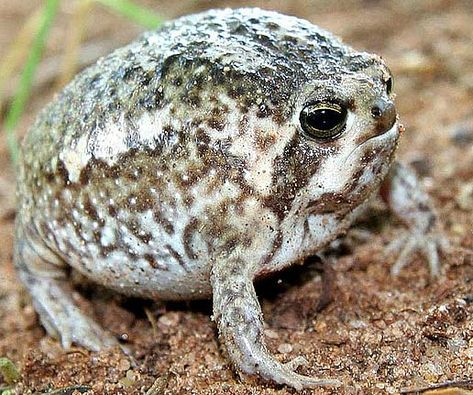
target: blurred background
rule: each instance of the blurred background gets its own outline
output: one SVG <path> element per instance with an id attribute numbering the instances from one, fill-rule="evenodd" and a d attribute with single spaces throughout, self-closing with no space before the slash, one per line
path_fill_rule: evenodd
<path id="1" fill-rule="evenodd" d="M 208 306 L 203 309 L 160 310 L 158 323 L 143 314 L 136 316 L 121 305 L 106 306 L 121 320 L 105 324 L 118 332 L 126 331 L 134 340 L 140 362 L 141 379 L 134 377 L 136 370 L 118 354 L 102 355 L 93 360 L 83 350 L 66 355 L 46 336 L 37 321 L 30 300 L 17 281 L 12 264 L 12 242 L 15 213 L 15 182 L 14 161 L 17 145 L 38 112 L 73 75 L 100 57 L 129 42 L 142 32 L 178 16 L 217 7 L 257 6 L 305 18 L 336 34 L 355 48 L 377 53 L 383 57 L 393 72 L 398 112 L 407 130 L 400 143 L 399 158 L 414 166 L 424 185 L 433 197 L 449 236 L 458 246 L 473 249 L 473 0 L 285 0 L 248 1 L 160 0 L 0 0 L 0 241 L 0 356 L 8 356 L 23 370 L 22 389 L 55 388 L 73 383 L 92 383 L 114 377 L 109 387 L 98 387 L 98 391 L 122 389 L 120 393 L 142 393 L 137 384 L 149 389 L 156 377 L 169 371 L 175 376 L 169 391 L 151 393 L 220 393 L 224 385 L 228 394 L 247 394 L 250 388 L 236 381 L 218 350 L 213 326 L 208 319 Z M 410 281 L 396 281 L 387 276 L 389 264 L 379 256 L 384 244 L 397 230 L 391 227 L 339 261 L 338 300 L 332 306 L 340 313 L 308 322 L 309 332 L 294 332 L 278 322 L 293 322 L 296 327 L 311 315 L 308 299 L 315 306 L 321 286 L 315 279 L 309 287 L 294 287 L 288 294 L 263 300 L 262 305 L 274 330 L 268 341 L 273 350 L 284 341 L 302 345 L 293 349 L 295 354 L 311 355 L 310 366 L 331 367 L 324 376 L 338 377 L 342 373 L 346 382 L 355 381 L 355 388 L 370 388 L 369 393 L 397 393 L 400 387 L 473 377 L 473 339 L 472 318 L 452 322 L 448 333 L 458 333 L 458 342 L 451 347 L 441 342 L 437 343 L 424 333 L 430 322 L 421 314 L 423 303 L 429 306 L 470 293 L 473 279 L 472 261 L 459 255 L 446 267 L 447 274 L 443 282 L 430 287 L 426 270 L 422 264 L 413 265 L 405 272 Z M 361 322 L 364 313 L 376 318 L 376 325 L 349 326 L 351 322 Z M 336 344 L 323 354 L 313 344 Z M 151 336 L 149 319 L 158 337 Z M 398 290 L 403 297 L 393 298 L 393 290 Z M 286 394 L 268 389 L 265 394 Z M 415 339 L 407 345 L 406 337 Z M 3 383 L 0 376 L 0 394 Z"/>

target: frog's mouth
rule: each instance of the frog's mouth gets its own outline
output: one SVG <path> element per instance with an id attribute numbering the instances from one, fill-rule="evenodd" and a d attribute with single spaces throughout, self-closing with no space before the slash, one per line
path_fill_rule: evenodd
<path id="1" fill-rule="evenodd" d="M 329 192 L 324 194 L 317 199 L 309 203 L 307 207 L 309 214 L 327 214 L 340 213 L 344 212 L 348 210 L 352 207 L 356 205 L 355 202 L 351 201 L 344 193 L 335 193 Z"/>
<path id="2" fill-rule="evenodd" d="M 369 148 L 382 147 L 386 149 L 390 149 L 391 153 L 395 150 L 398 139 L 400 135 L 404 130 L 403 125 L 396 121 L 392 127 L 381 134 L 377 134 L 368 138 L 356 147 L 348 154 L 343 163 L 345 164 L 355 156 L 360 151 L 368 151 Z M 359 158 L 363 161 L 367 161 L 363 159 L 363 155 L 362 153 Z"/>
<path id="3" fill-rule="evenodd" d="M 363 142 L 355 147 L 346 157 L 344 164 L 348 167 L 347 161 L 353 159 L 350 164 L 355 170 L 352 175 L 343 187 L 338 191 L 327 192 L 323 194 L 316 199 L 308 203 L 307 208 L 310 214 L 343 213 L 353 209 L 368 197 L 377 187 L 389 168 L 396 146 L 399 135 L 403 128 L 397 121 L 390 129 L 385 132 L 368 138 Z"/>

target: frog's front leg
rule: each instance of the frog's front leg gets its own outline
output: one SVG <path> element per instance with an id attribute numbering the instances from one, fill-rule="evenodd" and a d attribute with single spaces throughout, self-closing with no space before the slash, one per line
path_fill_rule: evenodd
<path id="1" fill-rule="evenodd" d="M 67 281 L 65 264 L 61 259 L 44 245 L 31 225 L 27 226 L 17 224 L 14 259 L 20 279 L 31 294 L 34 307 L 38 314 L 41 322 L 50 335 L 60 339 L 62 346 L 66 349 L 70 348 L 72 343 L 83 346 L 93 351 L 97 351 L 103 348 L 117 345 L 118 343 L 112 335 L 105 331 L 94 321 L 81 312 L 73 300 L 72 290 Z"/>
<path id="2" fill-rule="evenodd" d="M 262 312 L 254 289 L 252 272 L 248 263 L 241 256 L 231 256 L 223 258 L 214 264 L 212 270 L 213 303 L 214 319 L 217 323 L 220 339 L 224 345 L 234 365 L 238 370 L 247 374 L 256 374 L 267 380 L 270 380 L 299 389 L 324 385 L 338 385 L 339 381 L 312 378 L 295 373 L 294 369 L 303 364 L 306 359 L 299 357 L 286 364 L 277 361 L 269 352 L 264 341 Z"/>
<path id="3" fill-rule="evenodd" d="M 448 250 L 449 246 L 448 240 L 442 234 L 439 227 L 438 218 L 430 198 L 422 189 L 416 175 L 413 170 L 399 163 L 395 163 L 392 167 L 381 190 L 381 195 L 395 214 L 408 228 L 407 232 L 396 239 L 388 246 L 386 252 L 391 253 L 399 252 L 397 259 L 391 270 L 392 275 L 398 275 L 401 269 L 406 265 L 413 254 L 420 251 L 427 259 L 432 277 L 440 275 L 440 268 L 439 253 Z"/>

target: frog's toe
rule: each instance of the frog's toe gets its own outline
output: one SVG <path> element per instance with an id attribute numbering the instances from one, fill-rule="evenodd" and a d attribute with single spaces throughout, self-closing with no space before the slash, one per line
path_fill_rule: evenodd
<path id="1" fill-rule="evenodd" d="M 299 367 L 308 365 L 308 363 L 307 359 L 301 356 L 297 356 L 299 357 L 296 357 L 290 361 L 284 364 L 284 366 L 293 371 L 297 370 Z"/>
<path id="2" fill-rule="evenodd" d="M 118 341 L 109 333 L 101 328 L 100 325 L 82 313 L 69 296 L 55 281 L 47 282 L 29 289 L 35 297 L 34 302 L 35 307 L 39 314 L 41 322 L 49 334 L 54 337 L 59 339 L 63 348 L 69 349 L 73 343 L 84 347 L 92 351 L 98 351 L 102 349 L 118 345 Z"/>
<path id="3" fill-rule="evenodd" d="M 419 233 L 409 233 L 401 236 L 392 242 L 388 246 L 385 251 L 385 254 L 390 255 L 399 251 L 397 258 L 394 264 L 391 268 L 391 275 L 398 276 L 403 268 L 409 263 L 413 255 L 419 252 L 423 255 L 430 269 L 430 273 L 432 277 L 437 277 L 441 274 L 440 254 L 446 254 L 450 249 L 450 244 L 447 238 L 440 234 L 436 233 L 429 234 Z"/>
<path id="4" fill-rule="evenodd" d="M 322 386 L 339 386 L 342 384 L 340 381 L 332 379 L 320 379 L 295 373 L 295 371 L 298 367 L 307 365 L 308 361 L 303 357 L 297 357 L 285 364 L 280 365 L 280 369 L 274 369 L 272 379 L 276 382 L 290 386 L 298 390 L 305 388 L 314 388 Z"/>
<path id="5" fill-rule="evenodd" d="M 107 348 L 113 347 L 118 345 L 118 341 L 109 333 L 101 328 L 96 322 L 82 314 L 80 311 L 76 311 L 65 320 L 62 322 L 58 331 L 60 333 L 61 343 L 64 348 L 69 348 L 72 343 L 82 346 L 92 351 L 98 351 Z"/>

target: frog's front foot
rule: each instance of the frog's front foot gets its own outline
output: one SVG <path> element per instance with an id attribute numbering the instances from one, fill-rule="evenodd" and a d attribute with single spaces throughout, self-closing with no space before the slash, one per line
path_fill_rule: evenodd
<path id="1" fill-rule="evenodd" d="M 213 266 L 212 278 L 214 319 L 218 326 L 220 338 L 236 368 L 243 373 L 257 375 L 267 380 L 290 386 L 298 390 L 326 385 L 341 385 L 337 380 L 320 379 L 304 376 L 293 372 L 300 366 L 306 364 L 305 358 L 299 357 L 285 364 L 278 361 L 269 353 L 264 342 L 262 312 L 255 293 L 251 275 L 248 270 L 247 266 L 243 260 L 235 259 L 218 263 Z"/>
<path id="2" fill-rule="evenodd" d="M 398 275 L 400 271 L 410 260 L 415 253 L 420 252 L 426 259 L 430 268 L 431 275 L 435 277 L 440 275 L 440 262 L 439 255 L 448 253 L 450 249 L 450 244 L 441 229 L 436 211 L 430 198 L 423 190 L 417 177 L 413 170 L 399 163 L 395 163 L 392 167 L 386 181 L 381 190 L 381 194 L 397 217 L 407 226 L 406 232 L 391 243 L 386 250 L 389 255 L 398 254 L 397 259 L 391 270 L 392 275 Z"/>
<path id="3" fill-rule="evenodd" d="M 385 251 L 386 256 L 390 256 L 397 255 L 395 262 L 391 268 L 391 275 L 398 276 L 400 272 L 410 261 L 413 255 L 419 252 L 423 255 L 430 268 L 430 273 L 432 277 L 439 277 L 441 266 L 439 256 L 447 254 L 450 249 L 450 241 L 439 232 L 423 233 L 425 232 L 412 232 L 406 231 L 406 233 L 393 240 L 387 247 Z"/>

